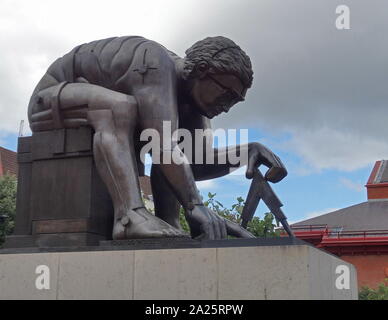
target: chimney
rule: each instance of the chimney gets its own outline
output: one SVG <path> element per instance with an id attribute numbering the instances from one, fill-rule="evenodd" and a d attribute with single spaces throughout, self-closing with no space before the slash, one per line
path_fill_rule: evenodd
<path id="1" fill-rule="evenodd" d="M 368 200 L 388 200 L 388 160 L 382 160 L 376 162 L 371 174 L 366 185 L 367 191 Z"/>

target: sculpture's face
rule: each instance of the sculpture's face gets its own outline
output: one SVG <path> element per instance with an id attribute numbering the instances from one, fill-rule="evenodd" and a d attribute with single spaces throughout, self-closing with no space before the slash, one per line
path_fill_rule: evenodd
<path id="1" fill-rule="evenodd" d="M 191 87 L 191 96 L 196 106 L 201 114 L 209 118 L 211 118 L 223 112 L 228 112 L 230 108 L 238 102 L 243 101 L 247 90 L 243 86 L 240 80 L 236 76 L 228 74 L 211 74 L 207 72 L 202 75 L 192 80 Z"/>

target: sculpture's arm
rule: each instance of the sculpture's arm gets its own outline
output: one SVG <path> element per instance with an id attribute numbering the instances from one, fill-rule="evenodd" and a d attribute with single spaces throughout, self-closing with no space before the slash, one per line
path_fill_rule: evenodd
<path id="1" fill-rule="evenodd" d="M 212 137 L 209 132 L 204 138 L 202 152 L 204 157 L 198 157 L 202 160 L 202 164 L 195 164 L 193 160 L 192 168 L 194 176 L 197 181 L 217 178 L 228 174 L 235 169 L 247 165 L 246 177 L 251 179 L 253 176 L 254 169 L 263 164 L 269 168 L 266 174 L 266 179 L 272 182 L 277 182 L 283 179 L 287 174 L 287 170 L 277 155 L 276 155 L 262 144 L 255 142 L 233 146 L 229 146 L 220 148 L 212 148 L 210 144 L 212 143 Z M 207 118 L 197 122 L 196 125 L 200 124 L 204 130 L 210 129 L 210 122 Z M 207 159 L 211 159 L 211 163 L 207 163 Z M 194 149 L 194 153 L 200 151 Z"/>
<path id="2" fill-rule="evenodd" d="M 235 236 L 244 237 L 251 237 L 244 229 L 227 222 L 223 219 L 212 212 L 204 206 L 198 190 L 196 186 L 191 166 L 188 162 L 186 157 L 179 149 L 176 142 L 169 134 L 165 135 L 163 128 L 163 122 L 167 123 L 171 126 L 172 132 L 178 127 L 175 99 L 167 94 L 167 91 L 156 88 L 152 91 L 150 87 L 150 91 L 142 96 L 136 96 L 139 103 L 140 112 L 145 117 L 141 120 L 143 129 L 154 129 L 157 134 L 160 138 L 159 145 L 154 142 L 154 146 L 160 150 L 152 150 L 153 165 L 162 173 L 175 196 L 178 200 L 185 210 L 185 214 L 190 227 L 192 237 L 200 237 L 206 239 L 219 239 L 226 238 L 228 233 Z M 175 154 L 173 159 L 169 158 L 172 151 Z M 155 151 L 159 153 L 159 157 L 155 157 Z"/>

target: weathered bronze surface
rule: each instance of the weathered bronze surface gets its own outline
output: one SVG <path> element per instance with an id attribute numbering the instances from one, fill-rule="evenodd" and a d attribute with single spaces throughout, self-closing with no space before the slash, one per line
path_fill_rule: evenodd
<path id="1" fill-rule="evenodd" d="M 64 184 L 66 174 L 74 175 L 79 166 L 84 166 L 80 172 L 87 172 L 91 166 L 82 162 L 89 161 L 79 151 L 88 152 L 84 137 L 77 142 L 77 135 L 86 133 L 77 129 L 90 126 L 93 130 L 93 157 L 96 168 L 112 199 L 114 210 L 112 239 L 160 238 L 185 236 L 179 224 L 179 204 L 184 208 L 193 239 L 222 239 L 229 235 L 248 238 L 254 237 L 242 227 L 220 217 L 204 206 L 194 181 L 216 178 L 228 174 L 232 168 L 247 165 L 247 178 L 252 178 L 255 168 L 262 164 L 269 168 L 265 178 L 272 182 L 278 182 L 288 174 L 285 167 L 276 155 L 259 143 L 252 143 L 214 150 L 214 164 L 191 164 L 184 161 L 168 164 L 152 164 L 151 178 L 155 208 L 155 215 L 150 214 L 143 205 L 138 178 L 142 174 L 143 168 L 139 161 L 139 152 L 144 143 L 139 141 L 139 133 L 146 129 L 155 129 L 162 139 L 170 139 L 170 146 L 160 145 L 161 156 L 176 149 L 178 142 L 172 138 L 163 136 L 163 121 L 169 121 L 172 131 L 182 127 L 193 133 L 195 129 L 210 129 L 210 119 L 228 110 L 243 99 L 252 83 L 253 75 L 250 59 L 241 48 L 229 39 L 222 37 L 207 38 L 196 43 L 186 51 L 186 58 L 181 58 L 157 43 L 138 36 L 128 36 L 100 40 L 78 46 L 52 64 L 38 84 L 32 95 L 28 110 L 29 120 L 36 146 L 30 146 L 33 158 L 48 157 L 44 153 L 49 151 L 51 157 L 65 155 L 62 169 L 58 171 L 56 162 L 33 163 L 43 173 L 52 164 L 57 175 L 55 184 Z M 248 153 L 247 163 L 231 164 L 218 164 L 217 158 L 233 150 Z M 37 222 L 34 229 L 43 230 L 71 230 L 59 223 Z M 35 201 L 33 205 L 44 206 L 44 195 L 35 195 L 37 186 L 33 186 L 30 192 Z M 78 230 L 88 230 L 88 223 L 73 219 L 72 226 Z M 74 201 L 64 194 L 51 195 L 58 202 Z M 49 148 L 39 143 L 39 135 L 48 140 Z M 66 213 L 62 212 L 52 217 L 62 221 Z M 86 197 L 78 187 L 74 185 L 78 197 Z M 37 220 L 49 220 L 46 213 Z M 74 140 L 66 148 L 66 139 Z M 40 206 L 36 211 L 48 212 Z M 63 187 L 64 192 L 69 192 L 69 187 Z M 180 157 L 184 160 L 185 154 L 179 153 Z M 46 181 L 45 189 L 50 189 Z M 72 219 L 83 218 L 78 215 Z M 73 160 L 74 153 L 79 153 Z M 82 202 L 76 201 L 77 207 Z M 64 210 L 68 207 L 59 205 Z"/>

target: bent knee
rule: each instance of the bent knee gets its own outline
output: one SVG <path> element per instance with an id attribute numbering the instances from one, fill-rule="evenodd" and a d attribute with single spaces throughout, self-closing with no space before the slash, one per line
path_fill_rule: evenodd
<path id="1" fill-rule="evenodd" d="M 58 129 L 63 127 L 63 122 L 61 118 L 58 101 L 60 93 L 66 84 L 66 82 L 62 82 L 54 85 L 40 90 L 36 90 L 31 97 L 29 102 L 28 111 L 28 117 L 30 124 L 31 129 L 33 132 L 38 131 L 50 130 L 54 129 Z"/>
<path id="2" fill-rule="evenodd" d="M 91 95 L 89 101 L 89 107 L 91 110 L 98 109 L 125 109 L 129 110 L 135 108 L 137 105 L 136 99 L 132 96 L 115 91 L 101 87 L 95 86 L 92 90 Z"/>
<path id="3" fill-rule="evenodd" d="M 114 121 L 113 116 L 112 110 L 110 109 L 100 109 L 98 110 L 89 110 L 87 114 L 87 119 L 89 124 L 93 127 L 96 132 L 111 132 L 115 131 Z"/>

